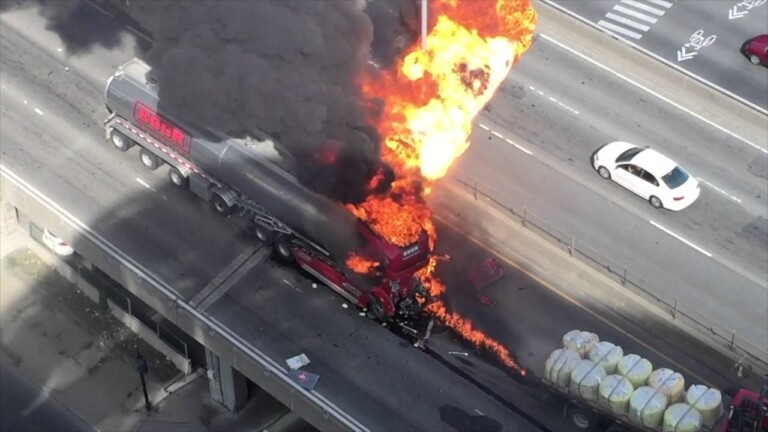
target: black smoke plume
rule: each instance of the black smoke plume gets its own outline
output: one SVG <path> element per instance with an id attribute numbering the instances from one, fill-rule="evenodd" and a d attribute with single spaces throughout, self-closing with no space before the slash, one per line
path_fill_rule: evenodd
<path id="1" fill-rule="evenodd" d="M 94 0 L 102 9 L 124 13 L 151 37 L 153 46 L 141 56 L 150 65 L 159 84 L 160 110 L 235 136 L 256 135 L 263 131 L 277 139 L 296 157 L 298 177 L 309 187 L 342 202 L 357 203 L 367 197 L 369 183 L 374 175 L 391 172 L 379 158 L 379 138 L 367 127 L 365 113 L 356 81 L 368 65 L 374 30 L 363 0 L 220 0 Z M 75 54 L 96 45 L 113 46 L 119 39 L 112 31 L 86 32 L 82 25 L 84 10 L 93 6 L 70 0 L 29 0 L 38 4 L 51 29 L 61 35 L 69 53 Z M 320 161 L 315 155 L 324 153 L 330 144 L 337 155 L 331 161 Z M 5 1 L 3 6 L 20 3 Z"/>

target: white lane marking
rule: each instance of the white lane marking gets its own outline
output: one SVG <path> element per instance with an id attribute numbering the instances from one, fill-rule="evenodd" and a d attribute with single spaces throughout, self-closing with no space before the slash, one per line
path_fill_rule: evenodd
<path id="1" fill-rule="evenodd" d="M 140 178 L 136 178 L 136 181 L 140 184 L 146 188 L 155 192 L 157 192 L 157 190 L 153 187 L 144 181 Z"/>
<path id="2" fill-rule="evenodd" d="M 712 254 L 692 243 L 682 237 L 667 229 L 653 221 L 650 221 L 651 224 L 663 231 L 679 240 L 687 245 L 692 248 L 707 256 L 708 257 L 712 257 Z"/>
<path id="3" fill-rule="evenodd" d="M 28 102 L 27 100 L 23 100 L 23 102 L 25 105 L 29 103 Z"/>
<path id="4" fill-rule="evenodd" d="M 544 34 L 540 34 L 541 37 L 569 52 L 616 76 L 654 96 L 687 113 L 725 133 L 739 140 L 764 153 L 768 154 L 768 150 L 757 145 L 735 133 L 719 125 L 667 98 L 658 93 L 598 62 L 554 39 Z"/>
<path id="5" fill-rule="evenodd" d="M 652 7 L 634 0 L 621 0 L 621 2 L 626 4 L 656 15 L 662 16 L 665 11 Z"/>
<path id="6" fill-rule="evenodd" d="M 59 52 L 63 52 L 63 50 L 60 46 L 60 48 L 57 48 L 58 53 Z"/>
<path id="7" fill-rule="evenodd" d="M 474 409 L 474 410 L 478 415 L 483 416 L 484 416 L 484 412 L 483 414 L 479 409 Z"/>
<path id="8" fill-rule="evenodd" d="M 529 155 L 532 155 L 532 152 L 525 148 L 519 145 L 507 138 L 504 138 L 504 136 L 496 131 L 492 130 L 487 126 L 483 124 L 479 123 L 478 126 L 483 129 L 490 132 L 493 136 L 494 135 L 510 144 L 511 144 L 520 150 Z"/>
<path id="9" fill-rule="evenodd" d="M 42 115 L 44 114 L 43 111 L 42 112 L 39 108 L 35 108 L 34 110 L 37 114 Z"/>
<path id="10" fill-rule="evenodd" d="M 673 4 L 673 3 L 668 2 L 663 0 L 645 0 L 647 1 L 654 4 L 668 8 L 671 8 Z"/>
<path id="11" fill-rule="evenodd" d="M 529 155 L 532 155 L 532 152 L 525 148 L 521 146 L 507 138 L 505 138 L 505 141 L 508 143 L 513 145 L 520 150 Z"/>
<path id="12" fill-rule="evenodd" d="M 700 177 L 698 177 L 698 180 L 703 183 L 731 199 L 741 204 L 742 200 L 732 195 L 720 188 Z"/>
<path id="13" fill-rule="evenodd" d="M 611 23 L 606 21 L 600 20 L 597 24 L 601 27 L 603 27 L 617 33 L 619 33 L 634 39 L 640 39 L 642 35 L 638 33 L 628 30 L 620 26 Z"/>
<path id="14" fill-rule="evenodd" d="M 578 111 L 565 104 L 561 102 L 557 101 L 557 99 L 548 96 L 548 100 L 569 111 L 574 114 L 578 115 L 579 113 Z M 535 92 L 541 96 L 544 97 L 544 92 L 541 91 L 532 86 L 529 86 L 529 89 Z"/>
<path id="15" fill-rule="evenodd" d="M 606 14 L 606 17 L 639 30 L 647 31 L 651 28 L 649 26 L 642 24 L 636 22 L 610 12 Z"/>
<path id="16" fill-rule="evenodd" d="M 88 1 L 88 3 L 102 13 L 106 15 L 111 18 L 113 18 L 113 15 L 107 12 L 107 11 L 96 4 L 90 1 Z"/>
<path id="17" fill-rule="evenodd" d="M 620 5 L 615 5 L 613 10 L 617 11 L 629 16 L 648 22 L 652 24 L 656 23 L 658 21 L 657 19 L 635 11 Z"/>

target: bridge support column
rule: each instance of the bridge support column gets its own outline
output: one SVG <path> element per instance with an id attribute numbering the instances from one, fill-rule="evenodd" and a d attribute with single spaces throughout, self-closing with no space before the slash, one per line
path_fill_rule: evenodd
<path id="1" fill-rule="evenodd" d="M 209 379 L 209 389 L 212 399 L 224 406 L 232 412 L 236 412 L 244 406 L 247 400 L 247 379 L 229 363 L 222 359 L 215 353 L 206 348 L 207 371 L 207 375 Z"/>

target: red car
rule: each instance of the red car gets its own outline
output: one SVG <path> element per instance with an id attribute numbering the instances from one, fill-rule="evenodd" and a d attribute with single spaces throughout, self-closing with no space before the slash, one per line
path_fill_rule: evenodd
<path id="1" fill-rule="evenodd" d="M 764 34 L 755 37 L 748 40 L 743 43 L 740 50 L 742 54 L 750 60 L 750 62 L 756 65 L 761 65 L 768 66 L 768 34 Z"/>

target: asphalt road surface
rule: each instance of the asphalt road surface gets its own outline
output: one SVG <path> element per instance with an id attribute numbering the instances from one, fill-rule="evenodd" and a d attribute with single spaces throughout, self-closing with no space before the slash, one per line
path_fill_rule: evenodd
<path id="1" fill-rule="evenodd" d="M 41 388 L 29 380 L 3 361 L 0 365 L 0 424 L 0 430 L 10 432 L 79 432 L 94 431 L 91 427 L 49 395 Z"/>
<path id="2" fill-rule="evenodd" d="M 768 110 L 768 67 L 752 65 L 739 51 L 742 44 L 748 39 L 761 34 L 768 34 L 768 3 L 764 0 L 709 0 L 705 1 L 685 0 L 552 0 L 558 5 L 582 17 L 619 37 L 629 41 L 730 92 L 764 110 Z"/>
<path id="3" fill-rule="evenodd" d="M 3 163 L 55 200 L 190 299 L 251 243 L 236 221 L 214 218 L 199 199 L 169 187 L 163 169 L 150 174 L 140 166 L 133 151 L 124 156 L 112 150 L 103 142 L 103 84 L 114 68 L 132 56 L 131 42 L 108 49 L 96 48 L 78 59 L 64 59 L 58 42 L 32 13 L 13 12 L 3 16 L 2 43 L 2 75 Z M 559 410 L 541 401 L 537 392 L 522 391 L 504 371 L 477 357 L 457 370 L 456 361 L 432 357 L 405 346 L 400 339 L 341 306 L 342 298 L 294 273 L 265 260 L 207 311 L 277 360 L 306 352 L 321 375 L 320 390 L 362 422 L 386 429 L 472 429 L 466 423 L 485 430 L 545 428 L 564 430 Z M 573 223 L 574 232 L 604 240 L 608 253 L 621 252 L 632 261 L 643 257 L 649 273 L 678 278 L 674 267 L 700 253 L 649 227 L 639 217 L 650 214 L 649 206 L 617 188 L 600 182 L 585 164 L 594 142 L 608 139 L 601 126 L 615 133 L 636 129 L 635 122 L 648 121 L 667 132 L 695 141 L 692 130 L 711 136 L 683 114 L 676 114 L 562 55 L 554 55 L 563 65 L 547 66 L 553 54 L 538 42 L 527 58 L 531 68 L 564 68 L 572 74 L 526 77 L 527 84 L 551 92 L 577 87 L 573 81 L 579 73 L 591 75 L 585 81 L 607 93 L 595 101 L 595 113 L 580 105 L 579 117 L 562 124 L 565 109 L 516 82 L 526 73 L 521 63 L 496 102 L 488 118 L 528 135 L 522 143 L 529 146 L 538 163 L 529 160 L 515 147 L 479 134 L 457 172 L 475 176 L 486 170 L 492 177 L 480 179 L 516 202 L 523 200 L 542 215 Z M 535 371 L 566 330 L 587 327 L 631 349 L 647 354 L 623 333 L 637 334 L 683 367 L 720 386 L 729 383 L 728 371 L 690 358 L 695 351 L 683 338 L 660 341 L 653 332 L 607 310 L 597 311 L 625 332 L 621 332 L 529 279 L 525 274 L 508 269 L 509 276 L 499 286 L 499 306 L 492 308 L 468 299 L 467 288 L 451 288 L 448 300 L 519 355 L 524 365 Z M 731 207 L 716 214 L 725 219 L 749 216 L 762 202 L 745 194 L 760 189 L 760 181 L 715 169 L 718 180 L 730 181 L 746 205 Z M 719 149 L 725 139 L 719 136 L 717 144 L 702 145 L 708 160 L 700 163 L 705 168 L 718 158 L 738 169 L 755 157 L 749 148 L 731 141 L 730 157 Z M 609 97 L 643 99 L 655 117 L 626 120 L 613 107 L 622 105 Z M 469 248 L 463 234 L 441 225 L 442 246 L 478 258 L 489 252 Z M 436 342 L 453 350 L 466 350 L 446 332 L 435 335 Z M 697 287 L 699 296 L 726 295 L 707 282 L 707 288 Z M 583 96 L 563 94 L 561 103 L 579 106 Z M 712 223 L 703 233 L 710 236 L 728 228 Z M 639 242 L 635 235 L 650 243 L 632 251 L 623 245 Z M 711 191 L 712 208 L 729 201 Z M 661 251 L 676 259 L 672 264 L 652 257 Z M 479 168 L 486 157 L 511 164 L 503 167 L 489 163 Z M 740 275 L 724 265 L 713 274 Z M 579 213 L 586 199 L 592 208 L 592 214 Z M 670 360 L 648 352 L 657 365 Z M 752 303 L 739 312 L 744 316 L 757 307 Z M 676 119 L 692 129 L 677 130 Z M 665 215 L 664 223 L 672 223 L 674 215 Z M 626 115 L 647 115 L 636 109 Z M 686 144 L 681 143 L 680 154 L 687 154 Z M 716 267 L 705 260 L 701 268 Z"/>

